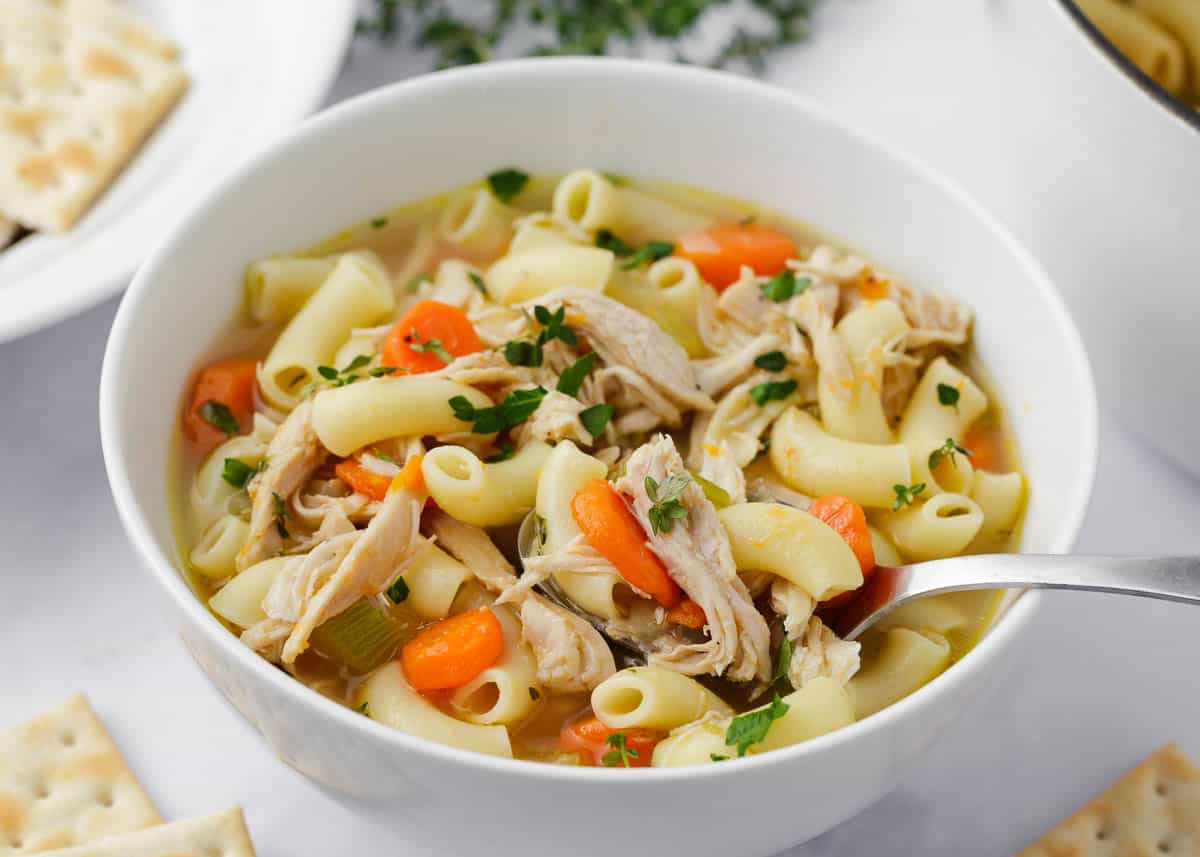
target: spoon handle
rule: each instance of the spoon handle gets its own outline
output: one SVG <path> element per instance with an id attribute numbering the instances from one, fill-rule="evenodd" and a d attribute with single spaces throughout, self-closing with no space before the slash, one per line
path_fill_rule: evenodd
<path id="1" fill-rule="evenodd" d="M 879 567 L 850 603 L 832 618 L 834 629 L 846 639 L 854 639 L 876 621 L 914 598 L 943 593 L 983 589 L 1026 588 L 1083 590 L 1140 596 L 1200 605 L 1200 557 L 1115 557 L 1071 555 L 993 554 L 963 556 L 898 567 Z"/>
<path id="2" fill-rule="evenodd" d="M 1124 594 L 1200 604 L 1200 557 L 1184 556 L 1153 557 L 1014 554 L 964 556 L 897 568 L 908 580 L 905 588 L 907 597 L 968 589 L 995 588 L 1027 588 L 1072 589 Z"/>

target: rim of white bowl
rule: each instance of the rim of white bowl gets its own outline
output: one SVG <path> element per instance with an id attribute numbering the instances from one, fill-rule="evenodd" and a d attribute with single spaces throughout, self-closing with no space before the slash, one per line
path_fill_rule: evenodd
<path id="1" fill-rule="evenodd" d="M 908 170 L 934 185 L 982 222 L 1018 259 L 1042 293 L 1064 340 L 1064 349 L 1081 384 L 1087 412 L 1078 415 L 1080 471 L 1062 505 L 1070 510 L 1049 551 L 1066 552 L 1072 547 L 1085 516 L 1095 475 L 1098 440 L 1098 410 L 1093 377 L 1082 341 L 1062 299 L 1043 269 L 1008 230 L 958 185 L 916 159 L 851 126 L 827 108 L 782 88 L 722 72 L 643 60 L 571 57 L 512 60 L 438 72 L 399 82 L 359 95 L 299 124 L 229 174 L 169 230 L 138 271 L 119 308 L 105 351 L 99 397 L 102 450 L 110 485 L 123 526 L 146 566 L 174 599 L 187 620 L 259 680 L 268 683 L 296 705 L 303 706 L 343 728 L 360 731 L 405 752 L 421 754 L 448 763 L 495 770 L 508 775 L 536 779 L 613 783 L 611 772 L 601 768 L 564 766 L 495 757 L 432 742 L 375 722 L 315 692 L 263 660 L 221 625 L 188 587 L 174 561 L 157 548 L 130 484 L 123 429 L 116 405 L 119 380 L 125 376 L 123 343 L 129 338 L 140 298 L 152 287 L 152 275 L 195 221 L 203 219 L 214 202 L 269 160 L 327 126 L 336 125 L 412 93 L 469 85 L 479 80 L 547 74 L 675 78 L 773 101 L 786 110 L 801 110 L 882 153 L 901 170 Z M 926 707 L 973 672 L 987 667 L 1030 621 L 1041 595 L 1026 591 L 990 628 L 983 639 L 945 672 L 905 698 L 872 715 L 833 732 L 787 748 L 738 759 L 737 764 L 642 769 L 630 779 L 636 782 L 676 781 L 700 777 L 737 776 L 740 771 L 794 763 L 809 754 L 849 742 Z"/>

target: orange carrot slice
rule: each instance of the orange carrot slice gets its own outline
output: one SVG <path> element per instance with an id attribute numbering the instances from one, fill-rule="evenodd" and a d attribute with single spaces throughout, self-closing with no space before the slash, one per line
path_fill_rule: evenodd
<path id="1" fill-rule="evenodd" d="M 196 378 L 183 417 L 182 426 L 185 436 L 198 452 L 207 453 L 233 434 L 247 433 L 252 425 L 256 379 L 256 360 L 234 358 L 217 361 L 202 369 Z M 224 422 L 221 417 L 229 415 L 233 422 Z"/>
<path id="2" fill-rule="evenodd" d="M 482 343 L 472 324 L 464 312 L 456 307 L 432 300 L 425 300 L 416 304 L 394 325 L 385 338 L 382 353 L 382 361 L 385 366 L 397 367 L 413 374 L 437 371 L 453 359 L 482 350 Z"/>
<path id="3" fill-rule="evenodd" d="M 797 251 L 795 244 L 787 235 L 767 227 L 751 224 L 723 224 L 701 232 L 685 234 L 676 240 L 674 255 L 693 261 L 703 278 L 720 290 L 735 282 L 740 275 L 741 265 L 750 266 L 757 275 L 773 275 L 783 271 L 788 260 L 796 257 Z"/>
<path id="4" fill-rule="evenodd" d="M 503 652 L 503 632 L 499 621 L 489 608 L 479 608 L 449 617 L 426 628 L 404 646 L 401 652 L 401 663 L 408 682 L 415 689 L 421 692 L 453 689 L 464 685 L 496 662 Z"/>

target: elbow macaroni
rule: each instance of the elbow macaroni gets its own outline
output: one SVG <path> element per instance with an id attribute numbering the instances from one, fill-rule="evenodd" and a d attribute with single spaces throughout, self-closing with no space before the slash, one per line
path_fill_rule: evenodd
<path id="1" fill-rule="evenodd" d="M 669 730 L 699 719 L 710 713 L 732 717 L 733 709 L 711 691 L 690 677 L 660 667 L 644 666 L 624 669 L 602 682 L 592 691 L 591 700 L 593 711 L 605 726 L 613 729 L 644 728 Z"/>
<path id="2" fill-rule="evenodd" d="M 818 384 L 818 400 L 824 427 L 829 434 L 848 440 L 874 444 L 890 444 L 894 442 L 893 432 L 883 408 L 881 393 L 883 381 L 885 347 L 910 329 L 901 308 L 894 301 L 885 300 L 864 304 L 847 315 L 834 327 L 854 368 L 855 378 L 853 387 L 845 392 L 834 388 L 835 382 L 822 370 Z"/>
<path id="3" fill-rule="evenodd" d="M 983 522 L 983 514 L 978 504 L 966 496 L 955 494 L 938 494 L 925 502 L 912 505 L 901 510 L 882 513 L 879 523 L 902 554 L 912 560 L 923 561 L 948 557 L 962 553 L 977 535 Z"/>
<path id="4" fill-rule="evenodd" d="M 505 256 L 490 266 L 484 277 L 489 296 L 501 304 L 512 304 L 536 298 L 559 287 L 570 286 L 596 292 L 604 291 L 612 275 L 614 267 L 614 255 L 610 250 L 594 247 L 563 244 L 558 246 L 544 246 Z"/>
<path id="5" fill-rule="evenodd" d="M 247 268 L 244 281 L 247 305 L 251 316 L 255 321 L 279 323 L 289 320 L 318 289 L 332 272 L 337 262 L 337 257 L 314 258 L 294 257 L 279 257 L 260 260 L 252 263 Z"/>
<path id="6" fill-rule="evenodd" d="M 915 389 L 902 416 L 899 433 L 900 442 L 908 448 L 912 465 L 912 482 L 926 484 L 925 497 L 940 492 L 969 493 L 974 476 L 974 469 L 966 455 L 954 454 L 948 466 L 940 467 L 936 477 L 929 467 L 929 456 L 949 439 L 957 441 L 963 437 L 968 429 L 987 409 L 987 398 L 970 378 L 943 358 L 938 358 L 931 363 Z M 959 392 L 958 401 L 954 406 L 940 404 L 938 385 L 948 386 Z"/>
<path id="7" fill-rule="evenodd" d="M 536 663 L 528 645 L 522 641 L 520 623 L 510 608 L 505 605 L 491 608 L 502 626 L 504 637 L 504 648 L 500 659 L 450 695 L 450 705 L 460 717 L 472 723 L 488 725 L 517 723 L 534 709 L 538 686 L 536 675 Z"/>
<path id="8" fill-rule="evenodd" d="M 877 658 L 867 661 L 846 686 L 857 718 L 865 718 L 918 689 L 948 666 L 950 655 L 950 645 L 943 636 L 929 632 L 924 633 L 906 628 L 893 628 L 883 633 L 882 648 Z"/>
<path id="9" fill-rule="evenodd" d="M 524 445 L 510 460 L 486 464 L 465 447 L 448 445 L 435 448 L 426 454 L 422 462 L 422 471 L 427 490 L 441 508 L 458 520 L 481 527 L 518 523 L 534 505 L 540 471 L 552 451 L 548 444 L 535 440 Z"/>

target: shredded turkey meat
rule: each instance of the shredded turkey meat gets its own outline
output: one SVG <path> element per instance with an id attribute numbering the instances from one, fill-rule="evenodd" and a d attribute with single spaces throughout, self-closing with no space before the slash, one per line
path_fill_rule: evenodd
<path id="1" fill-rule="evenodd" d="M 534 653 L 539 682 L 548 689 L 561 692 L 580 692 L 590 690 L 615 672 L 616 666 L 608 644 L 595 628 L 582 618 L 546 600 L 542 595 L 527 588 L 514 589 L 512 597 L 505 599 L 502 594 L 519 583 L 513 568 L 482 529 L 461 522 L 440 511 L 430 515 L 429 523 L 440 545 L 454 555 L 469 568 L 486 588 L 518 607 L 522 624 L 522 638 Z"/>
<path id="2" fill-rule="evenodd" d="M 683 462 L 669 436 L 660 435 L 637 449 L 628 459 L 624 475 L 616 483 L 617 489 L 631 501 L 632 509 L 646 531 L 648 547 L 662 560 L 670 576 L 705 613 L 708 639 L 695 643 L 673 642 L 667 647 L 649 654 L 647 662 L 685 673 L 723 675 L 735 681 L 766 680 L 770 675 L 769 629 L 736 572 L 729 540 L 715 510 L 698 485 L 690 481 L 678 496 L 687 516 L 674 520 L 669 530 L 654 533 L 649 519 L 653 502 L 647 494 L 646 476 L 661 484 L 672 474 L 685 472 Z"/>
<path id="3" fill-rule="evenodd" d="M 328 454 L 312 427 L 312 398 L 300 403 L 279 427 L 266 450 L 266 468 L 249 482 L 247 489 L 252 502 L 249 534 L 237 557 L 236 564 L 239 571 L 281 552 L 283 545 L 283 532 L 286 528 L 279 526 L 278 511 L 280 504 L 286 504 L 295 492 L 305 484 L 326 459 Z"/>

